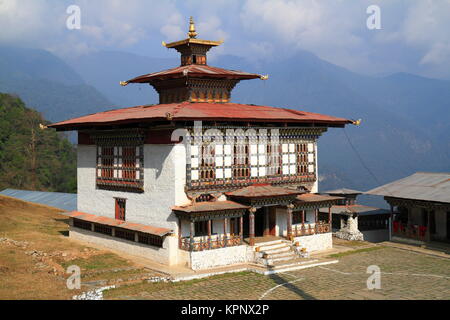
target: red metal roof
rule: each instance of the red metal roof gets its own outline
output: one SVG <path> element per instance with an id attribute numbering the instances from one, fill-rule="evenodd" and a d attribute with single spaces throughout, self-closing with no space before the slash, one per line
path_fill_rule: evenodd
<path id="1" fill-rule="evenodd" d="M 97 223 L 110 226 L 146 233 L 158 236 L 164 236 L 174 231 L 166 228 L 161 228 L 148 225 L 138 224 L 110 218 L 81 212 L 73 211 L 74 212 L 69 212 L 61 213 L 70 217 L 90 222 Z"/>
<path id="2" fill-rule="evenodd" d="M 185 206 L 178 206 L 172 207 L 172 211 L 179 211 L 187 213 L 206 212 L 217 211 L 228 210 L 243 209 L 247 209 L 250 207 L 231 201 L 215 201 L 213 202 L 200 202 Z"/>
<path id="3" fill-rule="evenodd" d="M 291 196 L 299 195 L 305 192 L 301 190 L 296 190 L 280 187 L 268 185 L 260 185 L 256 184 L 244 188 L 238 189 L 238 190 L 226 193 L 227 196 L 242 198 L 260 198 L 282 196 L 288 196 L 293 195 Z"/>
<path id="4" fill-rule="evenodd" d="M 63 130 L 73 130 L 80 126 L 87 125 L 93 126 L 98 125 L 106 125 L 147 121 L 202 121 L 265 122 L 311 123 L 342 126 L 353 122 L 347 119 L 314 113 L 283 108 L 232 103 L 214 103 L 202 102 L 194 103 L 186 101 L 181 103 L 163 104 L 126 108 L 107 111 L 84 116 L 49 125 L 51 127 Z"/>
<path id="5" fill-rule="evenodd" d="M 244 72 L 240 71 L 230 70 L 210 66 L 206 65 L 200 65 L 192 64 L 178 67 L 162 71 L 139 76 L 130 80 L 126 81 L 126 83 L 150 83 L 155 80 L 162 80 L 176 78 L 190 77 L 232 79 L 242 80 L 251 79 L 261 78 L 261 75 Z"/>

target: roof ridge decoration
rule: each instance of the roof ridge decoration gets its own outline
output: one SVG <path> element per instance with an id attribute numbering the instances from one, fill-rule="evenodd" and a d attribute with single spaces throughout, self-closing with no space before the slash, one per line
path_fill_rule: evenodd
<path id="1" fill-rule="evenodd" d="M 181 40 L 169 43 L 163 42 L 164 47 L 177 50 L 180 54 L 180 66 L 166 70 L 142 75 L 120 83 L 123 87 L 131 83 L 148 83 L 159 93 L 159 104 L 177 103 L 183 101 L 196 102 L 204 102 L 221 103 L 230 102 L 231 92 L 238 83 L 243 80 L 258 79 L 267 80 L 269 76 L 208 66 L 207 61 L 207 53 L 212 48 L 221 45 L 223 41 L 216 41 L 197 39 L 198 34 L 196 30 L 193 18 L 191 17 L 189 23 L 189 31 L 186 39 Z"/>
<path id="2" fill-rule="evenodd" d="M 217 41 L 207 40 L 197 39 L 198 34 L 196 31 L 194 20 L 192 16 L 191 15 L 189 22 L 189 30 L 187 34 L 188 38 L 181 40 L 169 43 L 166 43 L 164 40 L 162 43 L 163 46 L 167 48 L 175 48 L 181 45 L 188 44 L 199 44 L 211 46 L 218 46 L 225 42 L 222 40 Z"/>

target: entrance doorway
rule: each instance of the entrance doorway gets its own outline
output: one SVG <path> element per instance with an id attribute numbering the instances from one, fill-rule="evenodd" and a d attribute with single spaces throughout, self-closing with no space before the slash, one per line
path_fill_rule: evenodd
<path id="1" fill-rule="evenodd" d="M 255 237 L 263 237 L 266 226 L 266 223 L 268 223 L 268 227 L 269 235 L 275 236 L 276 230 L 276 217 L 275 210 L 272 210 L 272 208 L 267 208 L 266 211 L 264 207 L 257 209 L 254 215 L 255 217 Z M 249 237 L 249 214 L 248 212 L 244 214 L 243 229 L 244 237 Z M 268 217 L 265 217 L 267 213 Z"/>
<path id="2" fill-rule="evenodd" d="M 259 208 L 255 213 L 255 237 L 262 237 L 264 234 L 264 208 Z"/>

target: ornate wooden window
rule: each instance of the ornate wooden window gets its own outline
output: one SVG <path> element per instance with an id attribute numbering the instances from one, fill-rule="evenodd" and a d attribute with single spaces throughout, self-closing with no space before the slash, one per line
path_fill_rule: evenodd
<path id="1" fill-rule="evenodd" d="M 115 237 L 135 242 L 135 232 L 119 228 L 116 228 L 115 231 Z"/>
<path id="2" fill-rule="evenodd" d="M 285 129 L 278 139 L 271 139 L 267 131 L 265 134 L 255 133 L 247 136 L 238 132 L 234 137 L 225 136 L 226 130 L 213 134 L 206 133 L 211 136 L 218 137 L 224 132 L 222 139 L 214 138 L 214 143 L 202 142 L 204 140 L 193 138 L 190 144 L 190 155 L 188 161 L 188 176 L 187 180 L 189 189 L 203 189 L 207 190 L 248 185 L 254 183 L 275 183 L 286 184 L 315 181 L 316 166 L 315 143 L 316 135 L 302 135 L 293 129 Z"/>
<path id="3" fill-rule="evenodd" d="M 111 236 L 112 236 L 112 227 L 111 227 L 104 225 L 98 224 L 94 224 L 94 232 L 96 232 Z"/>
<path id="4" fill-rule="evenodd" d="M 138 233 L 138 242 L 144 244 L 158 247 L 162 247 L 163 245 L 163 238 L 161 237 L 149 234 L 142 233 Z"/>
<path id="5" fill-rule="evenodd" d="M 73 219 L 73 223 L 74 227 L 82 229 L 91 231 L 92 230 L 90 221 L 88 222 L 81 220 L 77 219 Z"/>
<path id="6" fill-rule="evenodd" d="M 144 179 L 143 172 L 143 138 L 134 132 L 127 132 L 123 133 L 119 132 L 118 133 L 98 134 L 95 138 L 97 141 L 97 173 L 96 182 L 98 188 L 107 189 L 119 189 L 125 191 L 142 191 Z"/>

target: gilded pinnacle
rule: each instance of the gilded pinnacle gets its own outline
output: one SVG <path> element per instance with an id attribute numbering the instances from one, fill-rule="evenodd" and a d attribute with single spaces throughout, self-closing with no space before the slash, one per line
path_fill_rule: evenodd
<path id="1" fill-rule="evenodd" d="M 190 38 L 196 38 L 196 37 L 198 34 L 195 29 L 195 26 L 194 21 L 192 15 L 190 18 L 190 24 L 188 36 Z"/>

